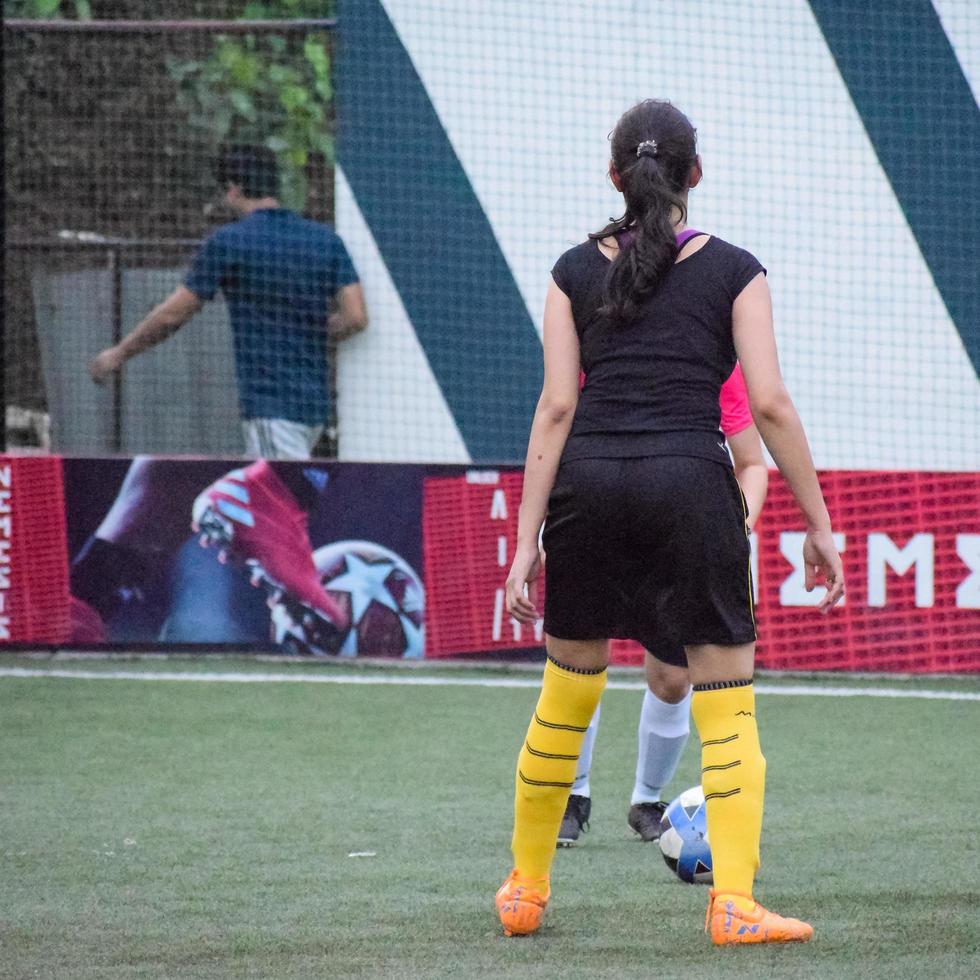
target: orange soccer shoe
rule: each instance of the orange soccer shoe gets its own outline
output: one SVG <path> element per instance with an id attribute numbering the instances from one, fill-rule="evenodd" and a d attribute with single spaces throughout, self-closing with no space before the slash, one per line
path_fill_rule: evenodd
<path id="1" fill-rule="evenodd" d="M 497 892 L 495 898 L 495 903 L 505 936 L 533 934 L 538 929 L 550 896 L 550 886 L 547 878 L 529 879 L 520 877 L 515 868 Z"/>
<path id="2" fill-rule="evenodd" d="M 751 898 L 737 893 L 720 893 L 711 889 L 704 931 L 709 932 L 714 945 L 726 945 L 764 943 L 806 942 L 812 937 L 813 929 L 809 924 L 793 918 L 785 918 L 769 911 L 755 902 L 750 912 L 742 909 L 731 898 Z"/>

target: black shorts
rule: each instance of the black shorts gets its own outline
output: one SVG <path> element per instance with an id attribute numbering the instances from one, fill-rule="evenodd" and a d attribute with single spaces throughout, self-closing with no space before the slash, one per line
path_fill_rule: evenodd
<path id="1" fill-rule="evenodd" d="M 756 639 L 751 587 L 750 554 L 744 499 L 731 468 L 709 460 L 683 456 L 656 456 L 639 458 L 577 460 L 561 464 L 551 496 L 543 536 L 546 561 L 545 631 L 556 638 L 574 640 L 620 638 L 636 640 L 665 663 L 686 667 L 685 644 L 739 645 Z"/>

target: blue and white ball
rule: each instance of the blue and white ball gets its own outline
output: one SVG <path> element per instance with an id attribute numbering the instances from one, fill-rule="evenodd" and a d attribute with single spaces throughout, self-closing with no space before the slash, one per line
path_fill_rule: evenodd
<path id="1" fill-rule="evenodd" d="M 688 883 L 711 884 L 713 880 L 711 853 L 708 838 L 704 794 L 701 786 L 695 786 L 685 791 L 669 804 L 661 819 L 660 847 L 666 864 L 681 880 Z"/>

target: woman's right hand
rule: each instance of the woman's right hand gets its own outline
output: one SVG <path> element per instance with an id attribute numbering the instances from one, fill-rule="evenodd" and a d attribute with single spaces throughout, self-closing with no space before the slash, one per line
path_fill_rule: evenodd
<path id="1" fill-rule="evenodd" d="M 833 539 L 832 531 L 828 528 L 819 530 L 811 530 L 806 533 L 803 545 L 803 552 L 805 576 L 805 590 L 810 593 L 817 585 L 825 584 L 827 592 L 816 607 L 823 613 L 827 613 L 844 595 L 844 579 L 842 562 Z"/>
<path id="2" fill-rule="evenodd" d="M 515 620 L 524 625 L 532 625 L 540 616 L 537 607 L 536 583 L 542 567 L 542 555 L 536 543 L 523 546 L 518 546 L 512 566 L 506 582 L 505 594 L 507 611 Z"/>

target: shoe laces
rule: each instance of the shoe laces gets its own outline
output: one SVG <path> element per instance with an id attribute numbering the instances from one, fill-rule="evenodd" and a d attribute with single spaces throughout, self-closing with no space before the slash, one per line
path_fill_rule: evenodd
<path id="1" fill-rule="evenodd" d="M 591 811 L 591 802 L 590 798 L 573 794 L 569 796 L 568 802 L 566 808 L 566 817 L 572 816 L 579 825 L 582 831 L 588 831 L 589 827 L 589 823 L 588 819 Z"/>
<path id="2" fill-rule="evenodd" d="M 666 804 L 660 801 L 654 802 L 644 802 L 637 805 L 643 813 L 647 813 L 651 815 L 655 815 L 657 820 L 660 820 L 666 810 Z"/>
<path id="3" fill-rule="evenodd" d="M 645 802 L 634 805 L 638 812 L 639 822 L 651 821 L 659 826 L 666 808 L 666 804 L 662 802 Z"/>
<path id="4" fill-rule="evenodd" d="M 547 890 L 549 883 L 548 877 L 536 878 L 531 878 L 521 875 L 518 869 L 513 869 L 508 877 L 508 882 L 518 886 L 513 897 L 518 898 L 522 890 L 526 889 L 532 892 L 537 893 Z"/>
<path id="5" fill-rule="evenodd" d="M 708 932 L 710 927 L 710 921 L 715 902 L 721 895 L 741 897 L 753 902 L 755 908 L 759 905 L 752 896 L 746 893 L 727 890 L 723 892 L 713 889 L 709 890 L 709 900 L 706 913 L 705 922 L 705 932 Z"/>

